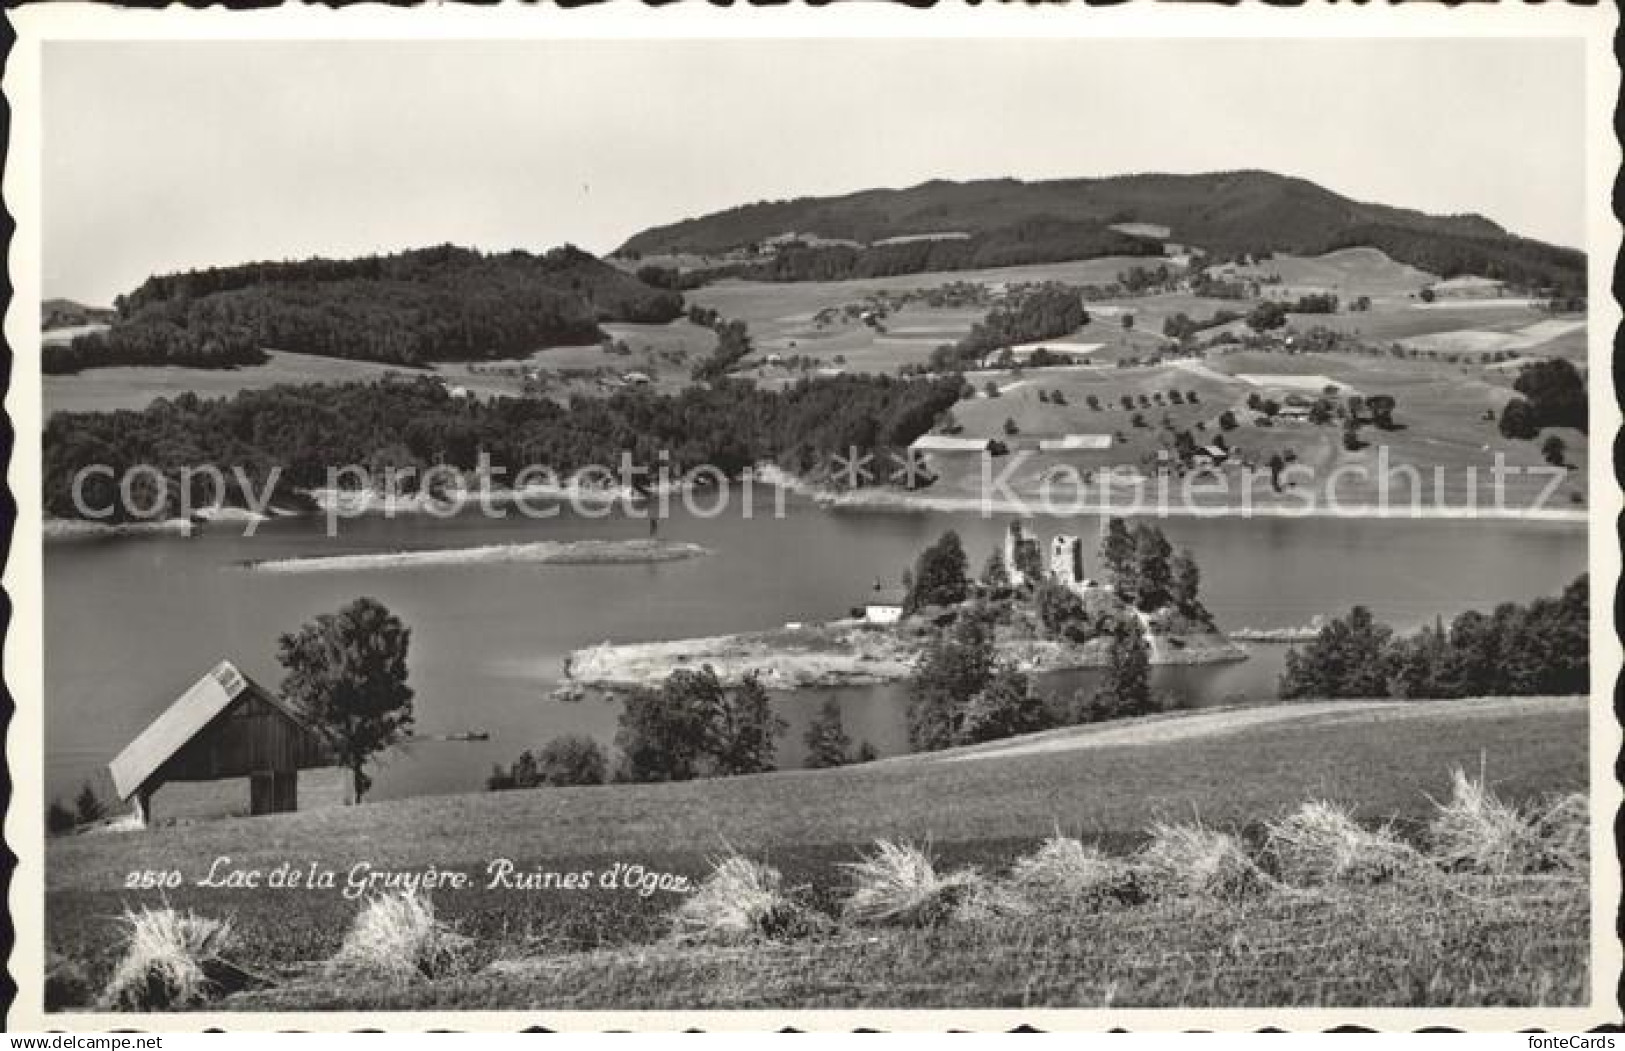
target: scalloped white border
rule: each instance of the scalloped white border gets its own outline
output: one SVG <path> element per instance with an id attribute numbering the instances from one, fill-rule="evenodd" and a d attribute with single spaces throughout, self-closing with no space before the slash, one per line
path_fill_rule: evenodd
<path id="1" fill-rule="evenodd" d="M 1024 1024 L 1047 1030 L 1252 1030 L 1271 1026 L 1310 1032 L 1348 1024 L 1395 1031 L 1437 1026 L 1489 1031 L 1530 1028 L 1570 1032 L 1620 1019 L 1614 986 L 1621 972 L 1621 948 L 1612 931 L 1621 893 L 1611 823 L 1622 797 L 1612 771 L 1622 737 L 1610 703 L 1622 659 L 1611 606 L 1621 565 L 1614 527 L 1624 507 L 1609 455 L 1621 418 L 1611 378 L 1611 349 L 1622 314 L 1610 291 L 1622 234 L 1609 203 L 1622 152 L 1611 123 L 1621 80 L 1611 49 L 1618 11 L 1612 4 L 1590 7 L 1478 5 L 1322 6 L 1291 9 L 1138 3 L 1106 8 L 1010 5 L 971 8 L 945 0 L 934 10 L 858 5 L 829 8 L 722 9 L 690 3 L 658 8 L 630 5 L 418 9 L 289 7 L 257 12 L 109 9 L 83 3 L 34 6 L 7 13 L 18 35 L 1 85 L 13 112 L 3 198 L 17 225 L 8 256 L 14 291 L 4 326 L 15 359 L 6 404 L 17 438 L 6 481 L 19 509 L 3 583 L 14 607 L 4 649 L 7 685 L 16 704 L 6 746 L 14 795 L 4 825 L 6 841 L 18 858 L 8 902 L 17 937 L 8 967 L 20 990 L 8 1021 L 9 1029 L 194 1031 L 203 1029 L 344 1031 L 359 1028 L 511 1031 L 537 1025 L 556 1030 L 850 1030 L 859 1026 L 898 1031 L 1004 1031 Z M 1593 810 L 1593 1006 L 1511 1009 L 935 1010 L 611 1012 L 572 1011 L 98 1015 L 43 1013 L 43 788 L 40 456 L 41 386 L 38 368 L 40 224 L 40 75 L 43 47 L 56 40 L 646 38 L 687 38 L 1286 37 L 1571 37 L 1586 42 L 1587 171 L 1592 449 L 1590 460 L 1593 684 L 1591 771 Z"/>

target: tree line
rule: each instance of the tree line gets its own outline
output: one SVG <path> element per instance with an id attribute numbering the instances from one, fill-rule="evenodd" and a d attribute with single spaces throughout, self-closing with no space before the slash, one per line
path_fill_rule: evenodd
<path id="1" fill-rule="evenodd" d="M 1511 399 L 1503 408 L 1498 426 L 1504 437 L 1520 439 L 1535 438 L 1543 427 L 1571 427 L 1586 433 L 1588 429 L 1588 396 L 1584 380 L 1574 365 L 1565 359 L 1551 358 L 1525 367 L 1514 382 L 1514 389 L 1522 396 Z"/>
<path id="2" fill-rule="evenodd" d="M 1193 337 L 1203 331 L 1241 319 L 1243 315 L 1233 311 L 1220 309 L 1206 319 L 1193 318 L 1182 312 L 1177 312 L 1164 319 L 1162 333 L 1176 340 L 1183 341 Z"/>
<path id="3" fill-rule="evenodd" d="M 1488 614 L 1472 610 L 1458 615 L 1447 628 L 1441 621 L 1408 636 L 1399 635 L 1361 606 L 1324 626 L 1311 643 L 1288 652 L 1278 691 L 1282 698 L 1376 698 L 1399 697 L 1448 698 L 1487 696 L 1567 695 L 1587 693 L 1590 685 L 1589 642 L 1589 580 L 1582 574 L 1557 597 L 1542 597 L 1528 604 L 1504 603 Z"/>
<path id="4" fill-rule="evenodd" d="M 88 368 L 122 365 L 127 366 L 165 366 L 213 369 L 260 365 L 269 359 L 252 329 L 244 325 L 185 324 L 156 311 L 125 322 L 117 322 L 105 331 L 80 334 L 65 344 L 46 344 L 41 351 L 41 371 L 47 375 L 73 374 Z"/>
<path id="5" fill-rule="evenodd" d="M 282 501 L 298 505 L 300 492 L 326 484 L 329 468 L 354 464 L 380 471 L 446 466 L 466 471 L 479 466 L 482 454 L 509 477 L 531 465 L 545 465 L 563 476 L 588 466 L 619 467 L 623 450 L 639 465 L 655 465 L 663 452 L 673 474 L 707 465 L 732 478 L 759 461 L 774 461 L 792 471 L 810 472 L 853 449 L 873 456 L 905 448 L 960 396 L 959 378 L 905 380 L 881 376 L 806 377 L 779 391 L 728 380 L 670 395 L 626 389 L 606 398 L 578 396 L 563 405 L 544 399 L 498 398 L 487 401 L 456 397 L 428 376 L 388 377 L 369 383 L 291 385 L 241 392 L 231 398 L 203 399 L 191 393 L 157 400 L 141 411 L 54 413 L 43 432 L 43 496 L 48 516 L 79 517 L 73 494 L 74 477 L 82 468 L 105 464 L 116 476 L 141 463 L 175 478 L 182 469 L 215 465 L 229 476 L 237 466 L 258 490 L 275 479 Z M 117 505 L 110 480 L 98 475 L 85 488 L 91 507 Z M 171 504 L 179 503 L 179 488 L 171 486 Z"/>
<path id="6" fill-rule="evenodd" d="M 958 238 L 934 238 L 865 246 L 789 244 L 781 247 L 768 259 L 708 270 L 713 277 L 732 276 L 773 282 L 824 281 L 883 277 L 919 273 L 996 268 L 1111 256 L 1161 256 L 1161 244 L 1118 232 L 1101 223 L 1039 216 Z"/>
<path id="7" fill-rule="evenodd" d="M 1013 290 L 1009 302 L 995 308 L 956 344 L 937 347 L 931 356 L 931 368 L 941 371 L 960 369 L 979 362 L 981 358 L 1001 348 L 1067 335 L 1088 323 L 1090 319 L 1079 289 L 1059 282 L 1045 282 L 1034 286 Z"/>
<path id="8" fill-rule="evenodd" d="M 608 752 L 594 738 L 567 734 L 552 739 L 536 751 L 525 750 L 508 766 L 496 765 L 487 780 L 487 790 L 500 790 L 688 780 L 768 772 L 776 769 L 778 741 L 788 725 L 772 711 L 769 695 L 753 675 L 733 689 L 725 688 L 708 664 L 697 671 L 685 669 L 674 672 L 660 687 L 635 690 L 624 702 L 615 739 L 618 758 L 612 763 Z M 855 747 L 844 726 L 838 703 L 832 697 L 823 703 L 804 734 L 807 768 L 819 769 L 873 761 L 879 754 L 867 740 Z"/>

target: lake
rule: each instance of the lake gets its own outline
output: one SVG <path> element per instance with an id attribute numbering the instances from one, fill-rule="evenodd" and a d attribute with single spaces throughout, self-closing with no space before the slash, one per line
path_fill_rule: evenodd
<path id="1" fill-rule="evenodd" d="M 252 539 L 231 523 L 210 526 L 195 536 L 48 545 L 44 557 L 47 796 L 71 797 L 88 777 L 110 794 L 105 765 L 146 723 L 219 660 L 228 659 L 272 689 L 281 681 L 275 654 L 277 636 L 362 594 L 382 600 L 412 628 L 411 665 L 419 736 L 488 730 L 487 742 L 419 741 L 384 758 L 371 799 L 479 789 L 492 766 L 565 732 L 613 739 L 619 705 L 603 700 L 551 700 L 566 654 L 587 645 L 735 632 L 844 615 L 879 578 L 892 585 L 921 549 L 949 527 L 959 530 L 977 571 L 1009 519 L 946 512 L 834 511 L 791 496 L 783 519 L 758 494 L 756 516 L 695 517 L 678 510 L 661 525 L 661 537 L 701 543 L 716 553 L 691 561 L 629 566 L 473 565 L 281 575 L 248 572 L 244 561 L 343 553 L 648 535 L 646 519 L 626 516 L 488 519 L 475 511 L 449 520 L 416 515 L 351 519 L 330 539 L 320 518 L 266 522 Z M 1223 628 L 1293 626 L 1361 604 L 1404 631 L 1468 609 L 1556 593 L 1586 567 L 1586 528 L 1570 523 L 1252 518 L 1173 519 L 1160 523 L 1175 545 L 1192 549 L 1202 570 L 1204 600 Z M 838 697 L 849 736 L 889 755 L 905 749 L 903 689 L 896 685 L 780 694 L 775 701 L 792 728 L 780 744 L 781 766 L 800 763 L 802 730 L 826 695 Z M 1252 659 L 1236 664 L 1156 669 L 1153 686 L 1183 705 L 1272 701 L 1285 646 L 1249 643 Z M 1044 543 L 1057 532 L 1096 537 L 1097 517 L 1032 521 Z M 1046 682 L 1049 690 L 1076 689 L 1084 673 Z"/>

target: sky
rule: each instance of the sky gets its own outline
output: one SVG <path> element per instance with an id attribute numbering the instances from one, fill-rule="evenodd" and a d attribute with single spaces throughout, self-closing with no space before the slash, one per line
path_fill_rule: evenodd
<path id="1" fill-rule="evenodd" d="M 1523 235 L 1582 248 L 1585 221 L 1583 59 L 1576 42 L 1476 39 L 1403 41 L 985 41 L 53 42 L 45 48 L 43 111 L 44 292 L 103 306 L 153 273 L 254 260 L 356 255 L 447 242 L 494 250 L 574 244 L 604 254 L 643 228 L 755 201 L 913 185 L 934 178 L 1039 178 L 1257 168 L 1304 177 L 1353 198 L 1441 213 L 1478 212 Z"/>

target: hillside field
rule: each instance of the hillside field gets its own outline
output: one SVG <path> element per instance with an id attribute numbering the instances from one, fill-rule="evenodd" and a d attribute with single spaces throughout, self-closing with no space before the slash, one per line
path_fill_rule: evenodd
<path id="1" fill-rule="evenodd" d="M 883 321 L 884 332 L 850 318 L 819 327 L 813 320 L 818 311 L 860 304 L 879 294 L 897 294 L 962 282 L 1001 287 L 1024 282 L 1057 281 L 1074 284 L 1107 284 L 1132 266 L 1157 266 L 1157 258 L 1115 257 L 1066 263 L 831 282 L 759 282 L 730 279 L 686 293 L 689 301 L 716 309 L 725 317 L 747 322 L 758 351 L 747 374 L 767 379 L 785 378 L 781 370 L 760 367 L 767 354 L 807 356 L 823 367 L 886 372 L 925 363 L 936 345 L 958 341 L 986 314 L 986 308 L 933 308 L 916 300 Z M 1313 258 L 1281 254 L 1251 266 L 1220 268 L 1250 276 L 1280 275 L 1287 286 L 1335 291 L 1345 308 L 1334 315 L 1293 315 L 1290 324 L 1301 332 L 1317 326 L 1353 334 L 1378 346 L 1438 336 L 1440 348 L 1451 348 L 1450 334 L 1484 331 L 1514 333 L 1547 322 L 1551 316 L 1521 301 L 1422 303 L 1415 295 L 1435 278 L 1431 274 L 1395 262 L 1376 249 L 1350 248 Z M 1104 344 L 1089 361 L 1109 365 L 1128 357 L 1144 358 L 1170 345 L 1162 333 L 1164 320 L 1177 313 L 1204 320 L 1223 310 L 1245 315 L 1254 302 L 1197 297 L 1187 293 L 1162 293 L 1091 302 L 1091 323 L 1059 340 Z M 1528 356 L 1557 354 L 1584 361 L 1584 328 L 1544 338 L 1526 338 L 1512 345 Z M 1373 298 L 1371 310 L 1350 313 L 1346 306 L 1362 294 Z M 1133 329 L 1123 329 L 1121 314 L 1134 315 Z"/>
<path id="2" fill-rule="evenodd" d="M 895 372 L 904 365 L 925 363 L 936 346 L 957 341 L 985 316 L 988 308 L 932 308 L 916 301 L 886 320 L 884 333 L 855 320 L 838 322 L 821 329 L 814 324 L 814 316 L 821 310 L 862 303 L 877 293 L 896 294 L 960 283 L 1002 286 L 1032 282 L 1057 281 L 1076 285 L 1109 283 L 1128 267 L 1157 261 L 1130 257 L 1109 257 L 1069 262 L 985 270 L 913 274 L 890 277 L 827 282 L 760 282 L 729 279 L 685 293 L 687 301 L 715 309 L 726 318 L 747 323 L 760 359 L 770 353 L 811 356 L 827 367 L 841 367 L 851 371 Z"/>
<path id="3" fill-rule="evenodd" d="M 159 397 L 171 398 L 189 391 L 205 398 L 232 396 L 244 390 L 263 389 L 286 383 L 373 381 L 388 375 L 429 374 L 425 372 L 371 362 L 271 351 L 264 365 L 224 369 L 207 369 L 169 366 L 122 366 L 97 368 L 70 375 L 43 376 L 44 413 L 142 409 Z"/>
<path id="4" fill-rule="evenodd" d="M 1423 506 L 1467 503 L 1478 484 L 1478 500 L 1488 503 L 1497 455 L 1518 472 L 1507 477 L 1505 504 L 1529 507 L 1551 483 L 1540 448 L 1547 434 L 1563 439 L 1569 469 L 1544 506 L 1566 510 L 1585 506 L 1588 453 L 1586 436 L 1571 429 L 1547 429 L 1537 440 L 1511 440 L 1500 435 L 1495 419 L 1514 394 L 1515 368 L 1338 353 L 1292 354 L 1237 349 L 1195 361 L 1183 359 L 1134 368 L 1040 369 L 972 375 L 977 396 L 959 401 L 951 410 L 964 435 L 994 438 L 1030 455 L 1018 469 L 996 461 L 992 470 L 1018 492 L 1036 492 L 1049 472 L 1068 466 L 1082 473 L 1129 466 L 1148 474 L 1157 450 L 1171 447 L 1172 432 L 1162 427 L 1165 418 L 1175 430 L 1190 430 L 1200 445 L 1223 433 L 1235 457 L 1263 465 L 1277 452 L 1311 470 L 1322 480 L 1339 467 L 1351 468 L 1338 482 L 1337 495 L 1347 505 L 1376 503 L 1381 496 L 1376 481 L 1384 449 L 1392 471 L 1411 466 L 1421 472 Z M 1250 393 L 1279 400 L 1292 391 L 1297 376 L 1322 376 L 1356 394 L 1391 394 L 1397 401 L 1395 430 L 1362 429 L 1363 449 L 1346 451 L 1340 425 L 1278 421 L 1271 427 L 1259 427 L 1246 403 Z M 981 492 L 980 466 L 971 455 L 936 454 L 931 463 L 941 476 L 931 494 L 964 497 Z M 1108 435 L 1114 439 L 1108 450 L 1058 453 L 1035 451 L 1040 440 L 1068 434 Z M 1391 499 L 1409 501 L 1409 481 L 1390 485 Z M 1218 419 L 1228 409 L 1240 425 L 1223 432 Z M 1281 375 L 1279 387 L 1240 378 Z M 1258 495 L 1259 503 L 1280 502 L 1266 484 Z M 1175 406 L 1166 398 L 1169 391 L 1179 391 L 1185 404 Z M 1124 394 L 1136 400 L 1132 410 L 1120 404 Z M 989 382 L 1001 391 L 998 397 L 986 396 Z M 1154 399 L 1150 408 L 1139 405 L 1141 395 Z M 1231 470 L 1224 476 L 1238 486 L 1240 479 Z M 1008 434 L 1005 421 L 1014 421 L 1016 435 Z M 1097 398 L 1099 409 L 1088 408 L 1089 396 Z M 1065 404 L 1053 403 L 1058 390 Z"/>
<path id="5" fill-rule="evenodd" d="M 598 344 L 544 348 L 522 360 L 443 363 L 421 370 L 370 362 L 272 350 L 266 364 L 228 369 L 209 369 L 163 366 L 124 366 L 89 369 L 76 374 L 43 376 L 44 413 L 142 409 L 155 399 L 191 392 L 201 397 L 228 397 L 244 390 L 264 389 L 281 384 L 368 382 L 388 376 L 438 375 L 480 397 L 520 395 L 523 383 L 516 370 L 530 365 L 555 376 L 565 370 L 597 370 L 617 374 L 636 370 L 648 373 L 658 389 L 675 390 L 687 385 L 692 364 L 710 352 L 716 341 L 714 334 L 683 319 L 666 324 L 605 323 L 601 326 L 611 339 L 624 341 L 632 351 L 631 355 L 609 354 Z M 564 391 L 593 389 L 593 382 L 557 379 L 557 387 Z"/>
<path id="6" fill-rule="evenodd" d="M 873 328 L 855 317 L 839 317 L 821 326 L 813 320 L 820 311 L 864 306 L 880 293 L 892 296 L 962 282 L 999 289 L 1022 282 L 1058 281 L 1074 284 L 1107 284 L 1129 266 L 1155 266 L 1155 258 L 1114 257 L 1053 264 L 833 282 L 768 283 L 731 279 L 685 293 L 689 303 L 715 308 L 723 318 L 746 322 L 756 349 L 740 373 L 773 386 L 805 375 L 804 369 L 768 364 L 769 355 L 810 359 L 813 368 L 889 373 L 926 363 L 935 347 L 960 340 L 987 313 L 988 304 L 933 308 L 914 298 Z M 1421 303 L 1408 296 L 1431 275 L 1394 262 L 1374 249 L 1347 249 L 1317 257 L 1276 256 L 1241 271 L 1281 275 L 1285 281 L 1335 288 L 1346 303 L 1363 293 L 1375 299 L 1369 312 L 1292 316 L 1291 327 L 1301 331 L 1320 325 L 1383 346 L 1394 344 L 1463 355 L 1463 365 L 1484 351 L 1511 348 L 1524 360 L 1549 354 L 1585 361 L 1584 318 L 1554 318 L 1525 304 L 1504 302 Z M 614 389 L 616 377 L 633 370 L 649 374 L 655 389 L 671 393 L 690 383 L 691 367 L 715 346 L 714 334 L 681 318 L 667 324 L 603 323 L 606 334 L 632 349 L 629 355 L 605 352 L 598 344 L 541 348 L 522 359 L 436 365 L 433 369 L 478 396 L 515 395 L 523 390 L 522 369 L 540 369 L 554 398 Z M 223 370 L 167 367 L 115 367 L 44 377 L 46 412 L 141 408 L 155 398 L 191 391 L 208 398 L 285 383 L 370 380 L 400 369 L 374 363 L 273 351 L 268 364 Z M 1251 302 L 1162 293 L 1091 303 L 1091 323 L 1057 340 L 1101 345 L 1088 360 L 1109 368 L 1126 359 L 1146 360 L 1171 345 L 1162 332 L 1164 320 L 1177 313 L 1204 320 L 1223 310 L 1246 314 Z M 1509 386 L 1515 366 L 1503 362 L 1495 371 L 1503 377 Z M 1441 362 L 1431 366 L 1443 377 L 1457 372 Z M 1132 327 L 1124 328 L 1123 314 L 1133 315 Z"/>
<path id="7" fill-rule="evenodd" d="M 1414 301 L 1420 289 L 1438 280 L 1437 276 L 1421 269 L 1396 262 L 1377 249 L 1360 247 L 1343 249 L 1315 257 L 1308 257 L 1282 253 L 1253 264 L 1233 268 L 1238 275 L 1257 278 L 1278 277 L 1283 285 L 1290 288 L 1316 288 L 1329 290 L 1346 299 L 1368 294 L 1375 302 Z"/>
<path id="8" fill-rule="evenodd" d="M 159 904 L 160 893 L 121 890 L 129 871 L 175 869 L 191 884 L 221 855 L 240 868 L 319 864 L 343 871 L 360 861 L 379 869 L 458 868 L 480 876 L 491 858 L 508 857 L 522 870 L 600 868 L 618 861 L 699 879 L 715 856 L 731 848 L 771 862 L 826 903 L 841 894 L 847 878 L 841 867 L 877 836 L 930 842 L 943 862 L 996 864 L 1059 830 L 1119 851 L 1133 848 L 1153 821 L 1198 819 L 1208 827 L 1245 831 L 1312 798 L 1348 803 L 1361 819 L 1415 827 L 1447 793 L 1450 768 L 1484 769 L 1497 794 L 1513 801 L 1584 789 L 1587 777 L 1587 712 L 1584 698 L 1410 702 L 1333 702 L 1147 717 L 1139 734 L 1132 723 L 1072 728 L 969 750 L 904 757 L 829 771 L 803 771 L 671 784 L 535 790 L 408 800 L 256 818 L 238 818 L 135 833 L 61 837 L 47 842 L 47 944 L 104 976 L 111 965 L 112 919 L 125 904 Z M 546 956 L 650 941 L 661 934 L 675 897 L 606 891 L 571 894 L 479 889 L 436 894 L 437 908 L 462 931 L 479 939 L 487 956 Z M 174 906 L 234 918 L 253 967 L 268 974 L 299 974 L 302 962 L 330 956 L 357 906 L 334 891 L 270 894 L 184 886 L 161 895 Z M 429 987 L 400 994 L 421 1005 L 425 995 L 451 996 L 442 1003 L 497 1002 L 454 985 L 432 995 Z M 605 1001 L 580 993 L 550 997 L 545 983 L 521 1001 L 534 1007 Z M 1155 1001 L 1172 994 L 1135 981 L 1123 995 Z M 1046 982 L 1040 1001 L 1065 1002 L 1076 994 Z M 1033 974 L 1050 974 L 1064 956 L 1035 960 Z M 344 993 L 328 988 L 302 994 L 342 1004 Z M 1281 937 L 1301 917 L 1279 915 Z"/>

